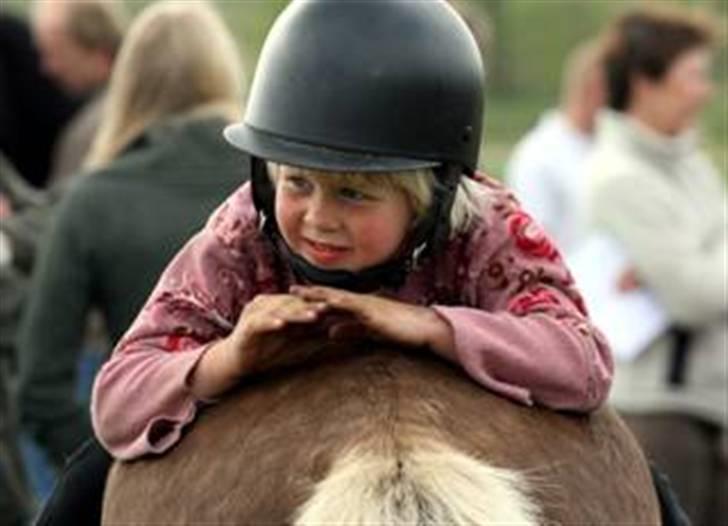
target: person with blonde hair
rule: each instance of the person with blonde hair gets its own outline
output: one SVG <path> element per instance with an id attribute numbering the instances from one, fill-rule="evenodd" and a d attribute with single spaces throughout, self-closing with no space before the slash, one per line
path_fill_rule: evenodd
<path id="1" fill-rule="evenodd" d="M 668 474 L 695 525 L 724 524 L 727 517 L 728 460 L 726 456 L 728 381 L 726 354 L 728 307 L 726 300 L 726 254 L 728 250 L 725 182 L 714 165 L 702 151 L 695 129 L 700 112 L 707 105 L 714 91 L 710 71 L 719 33 L 706 13 L 664 6 L 629 11 L 614 21 L 605 34 L 605 65 L 609 108 L 600 117 L 595 151 L 587 163 L 592 224 L 615 238 L 623 247 L 631 264 L 631 282 L 652 292 L 668 314 L 672 326 L 632 360 L 618 360 L 611 402 L 621 411 L 655 463 Z"/>
<path id="2" fill-rule="evenodd" d="M 91 435 L 87 408 L 74 400 L 76 368 L 89 309 L 94 306 L 102 312 L 110 338 L 116 341 L 130 324 L 168 260 L 194 231 L 201 227 L 210 211 L 246 179 L 245 156 L 227 147 L 221 133 L 226 124 L 238 119 L 243 93 L 243 82 L 239 54 L 228 29 L 213 8 L 206 3 L 165 1 L 150 5 L 136 18 L 120 50 L 112 76 L 102 124 L 91 151 L 89 176 L 77 180 L 62 200 L 38 261 L 19 337 L 20 363 L 19 401 L 21 424 L 45 447 L 56 466 L 61 466 L 76 447 Z M 41 524 L 98 524 L 98 507 L 84 502 L 99 491 L 86 476 L 79 476 L 74 464 L 63 474 L 48 508 L 41 517 Z M 101 450 L 89 445 L 75 457 L 81 462 L 106 464 Z"/>

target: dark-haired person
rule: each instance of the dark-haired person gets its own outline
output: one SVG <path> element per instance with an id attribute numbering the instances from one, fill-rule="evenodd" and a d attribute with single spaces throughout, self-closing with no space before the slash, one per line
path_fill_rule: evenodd
<path id="1" fill-rule="evenodd" d="M 694 524 L 724 524 L 726 519 L 726 405 L 728 398 L 728 378 L 726 372 L 726 346 L 728 310 L 726 299 L 726 190 L 714 166 L 701 151 L 695 127 L 699 113 L 714 93 L 710 73 L 715 33 L 707 19 L 688 11 L 659 9 L 630 12 L 615 21 L 607 33 L 605 55 L 609 109 L 600 120 L 596 149 L 589 163 L 590 203 L 595 225 L 609 232 L 623 245 L 631 259 L 637 282 L 652 291 L 670 314 L 674 326 L 633 361 L 619 364 L 610 401 L 620 409 L 657 465 L 667 473 Z"/>

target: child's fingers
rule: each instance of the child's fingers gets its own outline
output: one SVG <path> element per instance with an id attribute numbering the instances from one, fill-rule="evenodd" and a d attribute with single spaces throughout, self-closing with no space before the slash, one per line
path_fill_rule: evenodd
<path id="1" fill-rule="evenodd" d="M 325 301 L 329 297 L 328 290 L 323 287 L 300 286 L 294 285 L 289 288 L 290 294 L 307 301 Z"/>
<path id="2" fill-rule="evenodd" d="M 316 321 L 319 317 L 319 312 L 313 309 L 296 309 L 281 313 L 278 314 L 278 318 L 287 323 L 304 323 Z"/>
<path id="3" fill-rule="evenodd" d="M 311 287 L 293 286 L 291 289 L 291 293 L 308 301 L 319 301 L 324 302 L 333 309 L 338 309 L 348 311 L 355 314 L 363 314 L 367 303 L 367 296 L 337 289 L 315 286 Z"/>
<path id="4" fill-rule="evenodd" d="M 295 301 L 286 301 L 276 305 L 274 309 L 263 315 L 264 318 L 268 318 L 272 320 L 276 320 L 274 324 L 269 327 L 272 329 L 280 329 L 288 324 L 305 323 L 311 323 L 320 319 L 321 314 L 328 309 L 328 304 L 321 302 L 305 302 L 295 297 Z"/>
<path id="5" fill-rule="evenodd" d="M 283 318 L 276 316 L 262 316 L 250 321 L 247 328 L 247 332 L 252 336 L 277 330 L 285 326 L 286 322 Z"/>
<path id="6" fill-rule="evenodd" d="M 301 286 L 295 285 L 290 288 L 291 294 L 307 301 L 331 302 L 340 298 L 346 294 L 345 292 L 339 290 L 326 287 L 316 286 Z"/>
<path id="7" fill-rule="evenodd" d="M 258 336 L 271 332 L 278 331 L 290 324 L 305 323 L 311 323 L 320 319 L 321 314 L 328 310 L 329 306 L 322 302 L 306 302 L 296 298 L 290 297 L 284 301 L 278 300 L 267 305 L 261 303 L 257 311 L 249 313 L 244 323 L 244 333 L 248 335 L 247 338 Z"/>

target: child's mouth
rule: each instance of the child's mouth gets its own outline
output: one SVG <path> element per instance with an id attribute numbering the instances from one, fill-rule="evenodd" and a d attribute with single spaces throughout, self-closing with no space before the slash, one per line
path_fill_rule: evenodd
<path id="1" fill-rule="evenodd" d="M 348 248 L 337 246 L 315 241 L 308 239 L 304 239 L 306 253 L 317 263 L 322 264 L 331 264 L 340 261 L 349 252 Z"/>

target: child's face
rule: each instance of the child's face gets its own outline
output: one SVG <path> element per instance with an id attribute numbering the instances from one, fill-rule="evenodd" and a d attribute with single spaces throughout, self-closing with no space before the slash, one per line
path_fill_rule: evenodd
<path id="1" fill-rule="evenodd" d="M 408 200 L 403 192 L 383 185 L 377 186 L 349 182 L 331 174 L 316 174 L 293 167 L 281 165 L 276 178 L 276 191 L 275 214 L 282 236 L 293 251 L 315 266 L 326 269 L 357 271 L 382 263 L 394 256 L 402 244 L 410 228 L 414 215 Z"/>

